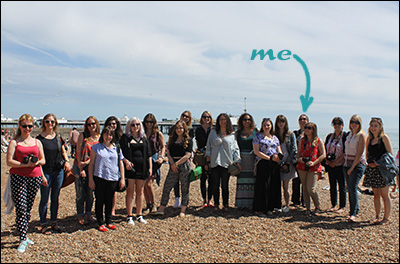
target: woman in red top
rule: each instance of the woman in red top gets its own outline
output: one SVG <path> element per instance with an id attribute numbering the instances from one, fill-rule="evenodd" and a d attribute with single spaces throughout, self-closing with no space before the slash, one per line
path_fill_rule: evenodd
<path id="1" fill-rule="evenodd" d="M 19 125 L 17 133 L 13 140 L 10 141 L 7 153 L 7 166 L 11 167 L 10 172 L 12 198 L 15 204 L 16 212 L 16 222 L 20 237 L 20 244 L 17 252 L 24 253 L 28 244 L 35 244 L 31 240 L 27 238 L 27 233 L 31 214 L 30 214 L 36 194 L 41 184 L 47 186 L 47 182 L 45 178 L 42 178 L 42 171 L 40 166 L 45 164 L 44 151 L 40 141 L 31 137 L 31 132 L 33 131 L 34 123 L 32 116 L 28 114 L 24 114 L 19 119 Z"/>
<path id="2" fill-rule="evenodd" d="M 311 209 L 310 195 L 313 200 L 315 207 L 314 215 L 318 215 L 321 211 L 320 204 L 318 195 L 316 191 L 316 184 L 319 174 L 322 173 L 322 168 L 320 163 L 324 160 L 326 155 L 324 143 L 322 139 L 317 136 L 317 128 L 316 124 L 310 122 L 305 125 L 304 136 L 300 140 L 298 145 L 297 158 L 297 168 L 303 187 L 303 196 L 307 211 L 306 212 L 307 214 L 311 214 Z"/>

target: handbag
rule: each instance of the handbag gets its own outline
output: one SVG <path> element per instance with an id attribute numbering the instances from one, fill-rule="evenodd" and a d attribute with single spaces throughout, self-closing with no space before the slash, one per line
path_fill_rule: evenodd
<path id="1" fill-rule="evenodd" d="M 200 149 L 200 150 L 198 149 L 195 153 L 194 158 L 193 160 L 196 165 L 199 166 L 204 166 L 206 164 L 205 151 L 204 149 Z"/>
<path id="2" fill-rule="evenodd" d="M 201 166 L 197 166 L 196 168 L 191 170 L 190 174 L 189 179 L 190 182 L 200 179 L 200 177 L 202 173 L 202 168 Z"/>
<path id="3" fill-rule="evenodd" d="M 66 187 L 73 183 L 74 181 L 75 183 L 75 176 L 72 170 L 71 169 L 69 170 L 64 170 L 64 178 L 63 183 L 61 187 L 62 188 Z"/>
<path id="4" fill-rule="evenodd" d="M 237 176 L 240 172 L 240 170 L 238 166 L 237 162 L 235 162 L 231 161 L 231 160 L 227 154 L 224 148 L 223 149 L 223 150 L 228 160 L 229 164 L 228 169 L 228 173 L 233 176 Z"/>

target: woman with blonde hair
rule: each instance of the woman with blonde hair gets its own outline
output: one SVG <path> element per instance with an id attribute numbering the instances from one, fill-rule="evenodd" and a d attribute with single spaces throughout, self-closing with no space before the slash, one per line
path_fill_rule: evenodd
<path id="1" fill-rule="evenodd" d="M 90 162 L 90 157 L 91 147 L 98 143 L 99 143 L 100 133 L 100 126 L 98 120 L 93 116 L 89 116 L 85 121 L 84 132 L 79 135 L 77 146 L 77 150 L 73 167 L 73 172 L 75 176 L 76 204 L 78 220 L 79 225 L 85 225 L 89 223 L 89 221 L 94 222 L 96 220 L 92 217 L 93 195 L 93 190 L 89 186 L 88 176 L 89 176 L 88 166 Z"/>
<path id="2" fill-rule="evenodd" d="M 366 161 L 364 155 L 364 151 L 366 143 L 366 135 L 362 129 L 362 121 L 360 115 L 354 114 L 350 119 L 349 130 L 350 128 L 350 133 L 347 137 L 345 143 L 345 161 L 343 166 L 347 185 L 350 206 L 350 210 L 348 218 L 348 222 L 357 222 L 357 217 L 359 213 L 358 191 L 357 190 L 358 185 L 364 173 L 366 165 Z"/>
<path id="3" fill-rule="evenodd" d="M 36 138 L 42 142 L 46 163 L 42 168 L 48 184 L 46 187 L 42 185 L 40 189 L 41 197 L 39 207 L 39 212 L 41 227 L 41 233 L 46 234 L 50 234 L 50 228 L 46 226 L 46 219 L 47 209 L 50 192 L 51 192 L 51 204 L 50 209 L 51 219 L 51 229 L 56 232 L 62 232 L 63 230 L 57 224 L 57 217 L 59 205 L 59 197 L 60 191 L 64 178 L 64 170 L 70 170 L 71 168 L 69 161 L 67 152 L 64 147 L 65 142 L 62 138 L 60 134 L 58 134 L 58 122 L 56 116 L 51 113 L 45 115 L 42 121 L 41 132 Z"/>
<path id="4" fill-rule="evenodd" d="M 125 178 L 128 179 L 128 183 L 126 191 L 126 199 L 127 221 L 129 225 L 135 225 L 133 218 L 133 195 L 136 191 L 136 219 L 139 223 L 146 224 L 147 222 L 142 215 L 142 209 L 144 186 L 145 181 L 152 173 L 152 158 L 150 144 L 146 137 L 144 129 L 140 120 L 136 117 L 132 117 L 128 121 L 125 128 L 125 134 L 123 134 L 120 140 L 120 144 L 123 155 L 127 161 L 125 164 Z"/>
<path id="5" fill-rule="evenodd" d="M 376 214 L 374 222 L 372 223 L 385 225 L 389 223 L 389 218 L 391 210 L 391 203 L 389 195 L 389 187 L 394 185 L 394 181 L 388 179 L 381 171 L 382 161 L 384 154 L 388 155 L 390 153 L 394 162 L 392 146 L 389 136 L 384 132 L 382 119 L 378 117 L 372 117 L 369 124 L 368 135 L 366 146 L 366 155 L 368 158 L 368 164 L 365 171 L 365 177 L 363 183 L 364 187 L 372 187 L 374 195 L 374 205 Z M 384 205 L 384 213 L 383 218 L 380 218 L 381 204 L 381 197 Z"/>
<path id="6" fill-rule="evenodd" d="M 46 179 L 42 174 L 41 166 L 45 165 L 46 161 L 44 155 L 42 143 L 38 140 L 31 137 L 34 125 L 34 120 L 30 114 L 24 114 L 19 118 L 17 134 L 12 141 L 11 139 L 7 152 L 7 166 L 11 167 L 10 172 L 11 189 L 12 199 L 14 201 L 16 210 L 16 224 L 20 239 L 20 243 L 17 250 L 20 253 L 24 253 L 28 245 L 35 243 L 27 237 L 28 228 L 31 215 L 31 211 L 36 194 L 41 184 L 47 185 Z"/>
<path id="7" fill-rule="evenodd" d="M 316 184 L 318 177 L 322 172 L 322 168 L 321 163 L 325 158 L 326 154 L 323 140 L 318 137 L 317 131 L 317 127 L 315 123 L 309 122 L 304 127 L 304 136 L 301 138 L 297 147 L 297 169 L 302 183 L 303 189 L 303 196 L 306 207 L 306 214 L 311 215 L 311 205 L 310 196 L 314 202 L 315 208 L 314 215 L 318 215 L 321 211 L 320 203 L 318 195 L 316 191 Z"/>

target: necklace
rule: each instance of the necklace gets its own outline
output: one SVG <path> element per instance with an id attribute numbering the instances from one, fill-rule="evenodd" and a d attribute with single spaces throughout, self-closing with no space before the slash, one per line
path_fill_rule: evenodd
<path id="1" fill-rule="evenodd" d="M 23 144 L 24 142 L 27 146 L 29 144 L 29 138 L 23 139 L 22 138 L 22 137 L 20 138 L 23 140 Z M 28 141 L 26 141 L 27 139 Z"/>

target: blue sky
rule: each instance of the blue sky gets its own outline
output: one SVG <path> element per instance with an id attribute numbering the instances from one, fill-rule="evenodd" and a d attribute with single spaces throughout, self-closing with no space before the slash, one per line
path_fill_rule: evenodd
<path id="1" fill-rule="evenodd" d="M 318 126 L 329 127 L 333 116 L 342 116 L 346 127 L 352 114 L 360 114 L 365 123 L 365 130 L 371 116 L 381 116 L 387 128 L 399 128 L 399 2 L 393 2 L 15 2 L 1 1 L 1 112 L 5 117 L 17 118 L 25 111 L 39 118 L 50 112 L 68 119 L 83 119 L 92 114 L 102 121 L 111 115 L 143 118 L 150 111 L 159 118 L 175 119 L 185 110 L 190 110 L 196 118 L 206 109 L 215 117 L 223 111 L 237 116 L 243 112 L 245 97 L 247 111 L 253 115 L 258 125 L 263 117 L 275 117 L 279 114 L 287 115 L 291 129 L 297 129 L 297 117 L 303 113 L 300 96 L 305 94 L 306 82 L 304 70 L 296 60 L 250 60 L 253 49 L 273 50 L 275 55 L 282 50 L 289 50 L 300 57 L 307 65 L 311 79 L 311 96 L 315 98 L 306 113 Z"/>

